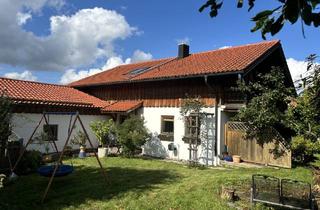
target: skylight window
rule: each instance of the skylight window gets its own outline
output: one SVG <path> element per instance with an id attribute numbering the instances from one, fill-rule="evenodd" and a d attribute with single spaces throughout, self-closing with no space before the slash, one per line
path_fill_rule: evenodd
<path id="1" fill-rule="evenodd" d="M 145 67 L 141 68 L 135 69 L 129 72 L 130 75 L 135 75 L 143 73 L 147 71 L 150 67 Z"/>

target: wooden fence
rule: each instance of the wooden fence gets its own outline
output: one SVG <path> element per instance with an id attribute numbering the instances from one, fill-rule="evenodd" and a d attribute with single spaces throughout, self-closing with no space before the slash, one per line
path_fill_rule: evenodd
<path id="1" fill-rule="evenodd" d="M 275 139 L 283 138 L 274 130 L 270 134 L 271 143 L 266 143 L 262 145 L 258 144 L 256 139 L 246 139 L 244 138 L 247 127 L 244 123 L 240 122 L 228 122 L 225 126 L 225 145 L 227 145 L 228 151 L 230 155 L 239 155 L 243 161 L 267 165 L 283 167 L 287 168 L 291 168 L 291 151 L 285 147 L 281 141 L 276 141 Z M 274 153 L 275 150 L 278 153 Z"/>

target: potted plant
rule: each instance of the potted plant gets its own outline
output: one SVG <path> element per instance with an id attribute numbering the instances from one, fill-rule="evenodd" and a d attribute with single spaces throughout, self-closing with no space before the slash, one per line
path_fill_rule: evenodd
<path id="1" fill-rule="evenodd" d="M 113 137 L 116 132 L 116 127 L 114 121 L 112 119 L 101 121 L 96 121 L 92 123 L 91 124 L 90 126 L 95 135 L 96 136 L 99 143 L 98 152 L 98 156 L 99 158 L 106 157 L 108 153 L 108 147 L 110 142 L 110 138 L 112 135 Z"/>
<path id="2" fill-rule="evenodd" d="M 86 142 L 87 138 L 84 132 L 80 131 L 78 131 L 75 136 L 71 139 L 71 144 L 74 145 L 79 145 L 80 150 L 79 153 L 78 157 L 81 158 L 85 158 L 86 156 L 86 151 L 85 153 L 86 147 Z"/>

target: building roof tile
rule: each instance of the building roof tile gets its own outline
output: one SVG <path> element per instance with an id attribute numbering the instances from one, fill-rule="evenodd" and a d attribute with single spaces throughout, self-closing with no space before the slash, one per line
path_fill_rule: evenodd
<path id="1" fill-rule="evenodd" d="M 71 86 L 77 87 L 86 86 L 91 86 L 108 84 L 151 80 L 188 77 L 231 72 L 239 72 L 244 71 L 261 58 L 277 46 L 280 46 L 280 42 L 276 40 L 274 41 L 269 41 L 233 47 L 192 54 L 184 58 L 169 58 L 131 64 L 123 65 L 114 68 L 69 84 Z M 135 70 L 143 69 L 140 74 L 132 74 Z"/>
<path id="2" fill-rule="evenodd" d="M 39 104 L 52 105 L 69 106 L 86 107 L 99 108 L 103 108 L 111 104 L 110 103 L 102 100 L 71 87 L 60 85 L 49 84 L 36 82 L 19 80 L 4 78 L 0 78 L 0 93 L 3 92 L 17 104 Z"/>
<path id="3" fill-rule="evenodd" d="M 128 113 L 136 109 L 141 107 L 143 104 L 143 102 L 141 101 L 131 101 L 127 100 L 129 101 L 118 101 L 114 103 L 109 106 L 106 107 L 101 111 L 105 113 L 112 112 L 124 112 Z"/>

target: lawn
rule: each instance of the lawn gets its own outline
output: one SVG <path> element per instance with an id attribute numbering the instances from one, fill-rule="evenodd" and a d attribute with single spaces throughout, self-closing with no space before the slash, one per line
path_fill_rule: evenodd
<path id="1" fill-rule="evenodd" d="M 102 160 L 102 164 L 106 168 L 107 176 L 109 183 L 105 183 L 102 177 L 95 158 L 87 158 L 83 160 L 75 159 L 72 160 L 75 169 L 74 173 L 66 177 L 55 179 L 46 201 L 44 204 L 39 203 L 48 181 L 48 178 L 41 177 L 36 174 L 20 177 L 16 183 L 8 186 L 0 192 L 0 209 L 96 209 L 215 209 L 230 209 L 226 202 L 220 199 L 219 192 L 221 185 L 230 186 L 234 186 L 240 196 L 241 200 L 236 202 L 236 205 L 244 207 L 249 205 L 250 180 L 252 174 L 256 173 L 311 182 L 312 178 L 312 174 L 310 170 L 306 168 L 299 167 L 292 169 L 282 169 L 266 168 L 262 169 L 252 168 L 216 168 L 210 169 L 189 168 L 183 165 L 167 162 L 160 160 L 150 160 L 134 158 L 130 159 L 118 157 L 111 157 Z"/>

